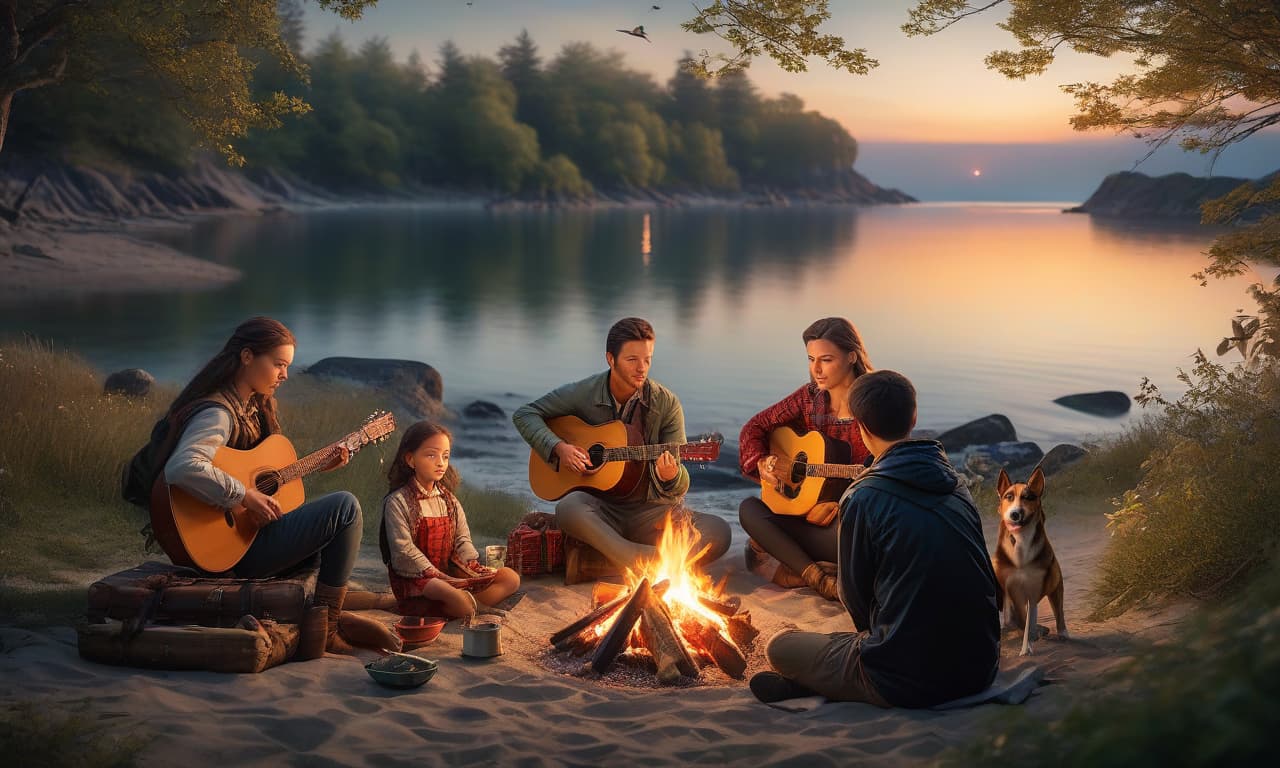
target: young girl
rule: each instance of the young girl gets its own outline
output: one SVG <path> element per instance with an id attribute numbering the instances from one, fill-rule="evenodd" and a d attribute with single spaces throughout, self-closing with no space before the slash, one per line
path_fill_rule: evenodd
<path id="1" fill-rule="evenodd" d="M 480 565 L 463 509 L 454 494 L 460 478 L 450 463 L 451 433 L 444 427 L 421 420 L 406 429 L 388 473 L 389 493 L 384 499 L 380 543 L 391 586 L 403 615 L 428 615 L 442 610 L 449 617 L 469 617 L 477 611 L 477 603 L 491 606 L 517 591 L 520 576 L 510 568 L 493 569 Z"/>

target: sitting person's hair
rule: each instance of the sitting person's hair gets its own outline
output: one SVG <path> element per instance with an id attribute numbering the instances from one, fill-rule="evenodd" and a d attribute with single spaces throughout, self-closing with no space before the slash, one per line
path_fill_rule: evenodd
<path id="1" fill-rule="evenodd" d="M 617 321 L 609 330 L 606 341 L 606 352 L 616 357 L 625 343 L 631 341 L 646 341 L 655 339 L 655 333 L 651 324 L 642 318 L 629 317 Z"/>
<path id="2" fill-rule="evenodd" d="M 851 386 L 848 397 L 851 413 L 871 434 L 883 440 L 891 441 L 905 439 L 913 429 L 916 412 L 916 391 L 910 381 L 903 375 L 891 370 L 879 370 L 858 377 Z"/>

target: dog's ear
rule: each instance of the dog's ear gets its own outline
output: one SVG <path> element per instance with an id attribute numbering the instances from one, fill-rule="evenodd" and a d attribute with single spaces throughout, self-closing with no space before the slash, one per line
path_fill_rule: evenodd
<path id="1" fill-rule="evenodd" d="M 997 494 L 1002 497 L 1004 493 L 1012 484 L 1005 470 L 1002 467 L 997 482 Z"/>
<path id="2" fill-rule="evenodd" d="M 1045 480 L 1042 468 L 1036 467 L 1028 481 L 1027 489 L 1038 497 L 1043 495 Z"/>

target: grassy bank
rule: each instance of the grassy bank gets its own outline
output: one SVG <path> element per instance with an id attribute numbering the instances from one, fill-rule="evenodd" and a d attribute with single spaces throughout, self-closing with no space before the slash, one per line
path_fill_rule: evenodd
<path id="1" fill-rule="evenodd" d="M 20 597 L 9 592 L 45 589 L 57 594 L 59 584 L 80 585 L 97 576 L 149 559 L 164 559 L 162 555 L 144 552 L 140 529 L 147 521 L 146 513 L 120 499 L 119 480 L 122 466 L 145 441 L 177 391 L 175 387 L 160 387 L 145 399 L 103 394 L 103 375 L 76 355 L 35 341 L 0 343 L 0 390 L 6 394 L 0 409 L 0 607 L 13 608 L 29 602 L 35 593 Z M 298 374 L 282 388 L 280 400 L 284 430 L 301 454 L 315 449 L 353 430 L 386 399 L 371 389 L 323 382 Z M 382 498 L 386 491 L 385 471 L 400 432 L 386 442 L 366 447 L 342 470 L 310 476 L 306 482 L 308 498 L 337 489 L 353 491 L 365 509 L 365 546 L 375 546 Z M 527 499 L 494 490 L 466 486 L 460 494 L 477 538 L 503 537 L 528 507 Z"/>

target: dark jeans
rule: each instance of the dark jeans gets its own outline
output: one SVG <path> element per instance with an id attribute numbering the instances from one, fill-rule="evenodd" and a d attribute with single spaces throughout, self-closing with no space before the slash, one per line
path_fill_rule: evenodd
<path id="1" fill-rule="evenodd" d="M 238 578 L 262 578 L 278 574 L 289 569 L 318 552 L 320 556 L 319 582 L 332 588 L 346 585 L 355 564 L 362 535 L 362 512 L 357 498 L 349 492 L 334 492 L 308 502 L 261 529 L 247 552 L 232 569 Z"/>
<path id="2" fill-rule="evenodd" d="M 774 514 L 759 497 L 749 497 L 741 502 L 739 512 L 740 522 L 745 532 L 766 551 L 797 574 L 801 574 L 810 565 L 816 561 L 837 562 L 838 556 L 837 523 L 823 527 L 808 523 L 803 516 L 786 516 Z"/>

